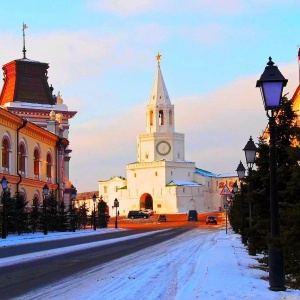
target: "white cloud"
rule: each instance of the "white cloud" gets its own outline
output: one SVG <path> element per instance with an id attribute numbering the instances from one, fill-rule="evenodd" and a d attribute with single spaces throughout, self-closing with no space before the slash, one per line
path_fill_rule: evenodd
<path id="1" fill-rule="evenodd" d="M 157 10 L 165 9 L 171 5 L 169 0 L 160 1 L 162 0 L 137 0 L 139 1 L 117 0 L 112 1 L 110 0 L 94 0 L 92 1 L 86 1 L 87 6 L 102 11 L 124 16 L 131 15 L 135 15 L 146 12 Z"/>
<path id="2" fill-rule="evenodd" d="M 210 23 L 212 24 L 206 24 L 202 26 L 197 26 L 193 29 L 192 33 L 193 31 L 192 37 L 196 40 L 200 42 L 205 45 L 210 45 L 216 43 L 220 43 L 225 38 L 227 34 L 227 30 L 220 24 L 214 23 Z"/>
<path id="3" fill-rule="evenodd" d="M 28 40 L 28 46 L 27 57 L 30 58 L 34 57 L 37 60 L 49 62 L 51 66 L 51 74 L 58 74 L 60 75 L 55 77 L 60 79 L 59 85 L 64 85 L 69 83 L 75 79 L 80 78 L 84 78 L 92 76 L 100 72 L 107 63 L 107 57 L 114 53 L 118 43 L 117 38 L 112 35 L 104 35 L 99 32 L 81 31 L 77 32 L 61 31 L 57 32 L 52 32 L 47 34 L 47 38 L 45 40 L 45 33 L 39 35 L 31 36 Z"/>
<path id="4" fill-rule="evenodd" d="M 233 15 L 238 14 L 244 11 L 245 9 L 245 2 L 240 0 L 200 0 L 202 1 L 194 0 L 188 0 L 190 1 L 186 1 L 186 5 L 195 10 L 196 9 L 203 12 L 211 14 L 222 15 Z"/>
<path id="5" fill-rule="evenodd" d="M 55 74 L 55 84 L 61 86 L 67 85 L 77 80 L 82 80 L 103 74 L 113 70 L 138 69 L 138 70 L 145 69 L 145 61 L 149 61 L 148 57 L 152 55 L 153 59 L 159 45 L 168 37 L 169 33 L 166 28 L 158 24 L 152 23 L 138 25 L 131 30 L 126 29 L 110 30 L 102 31 L 101 29 L 93 31 L 84 30 L 75 32 L 67 31 L 57 31 L 28 36 L 26 40 L 27 57 L 43 62 L 48 62 L 50 66 L 49 77 L 51 80 L 51 75 Z M 18 52 L 13 56 L 6 49 L 15 48 L 17 38 L 12 37 L 0 37 L 1 46 L 0 51 L 6 53 L 6 56 L 2 56 L 0 60 L 7 61 L 22 57 L 21 48 L 21 44 Z"/>
<path id="6" fill-rule="evenodd" d="M 99 10 L 100 11 L 122 16 L 135 15 L 152 12 L 155 11 L 159 13 L 173 12 L 178 13 L 185 11 L 185 12 L 192 9 L 193 11 L 197 10 L 200 12 L 208 13 L 214 15 L 234 15 L 245 11 L 247 2 L 239 0 L 186 0 L 183 2 L 179 0 L 137 0 L 139 1 L 131 0 L 95 0 L 86 2 L 87 7 Z"/>
<path id="7" fill-rule="evenodd" d="M 219 16 L 230 16 L 241 15 L 242 13 L 251 14 L 258 14 L 283 5 L 286 6 L 292 6 L 299 7 L 299 0 L 200 0 L 187 0 L 183 1 L 179 0 L 102 0 L 86 0 L 85 3 L 88 8 L 93 9 L 112 14 L 125 17 L 130 16 L 134 16 L 146 13 L 156 12 L 157 13 L 190 13 L 191 11 L 199 13 L 200 15 Z"/>

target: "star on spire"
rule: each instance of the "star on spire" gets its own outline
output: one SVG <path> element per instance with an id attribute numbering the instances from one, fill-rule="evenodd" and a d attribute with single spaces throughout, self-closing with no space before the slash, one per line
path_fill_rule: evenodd
<path id="1" fill-rule="evenodd" d="M 159 52 L 156 56 L 157 62 L 158 60 L 158 65 L 160 65 L 161 56 L 162 56 Z"/>

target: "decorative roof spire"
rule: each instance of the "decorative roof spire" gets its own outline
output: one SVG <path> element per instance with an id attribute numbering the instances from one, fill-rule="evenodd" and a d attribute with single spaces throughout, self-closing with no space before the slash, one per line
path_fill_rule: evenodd
<path id="1" fill-rule="evenodd" d="M 28 27 L 23 21 L 23 30 L 22 28 L 23 34 L 23 51 L 22 49 L 23 55 L 23 59 L 26 59 L 26 55 L 25 40 L 25 29 L 29 28 Z"/>
<path id="2" fill-rule="evenodd" d="M 160 60 L 162 55 L 159 52 L 156 56 L 156 58 L 158 62 L 157 69 L 151 94 L 150 99 L 150 103 L 154 104 L 155 105 L 160 104 L 164 104 L 171 105 L 170 99 L 168 93 L 161 71 L 160 66 Z"/>

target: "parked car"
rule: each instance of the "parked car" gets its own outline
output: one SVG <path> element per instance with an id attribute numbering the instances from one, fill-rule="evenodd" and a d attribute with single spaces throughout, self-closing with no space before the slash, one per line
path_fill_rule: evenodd
<path id="1" fill-rule="evenodd" d="M 166 222 L 167 220 L 166 215 L 165 214 L 161 214 L 160 216 L 159 214 L 158 221 L 159 222 Z"/>
<path id="2" fill-rule="evenodd" d="M 141 211 L 129 211 L 128 216 L 129 219 L 142 218 L 146 219 L 149 218 L 150 215 Z"/>
<path id="3" fill-rule="evenodd" d="M 154 213 L 154 211 L 152 209 L 145 209 L 141 211 L 144 213 L 148 213 L 151 217 Z"/>
<path id="4" fill-rule="evenodd" d="M 207 216 L 206 220 L 206 224 L 216 224 L 217 226 L 217 220 L 216 216 Z"/>
<path id="5" fill-rule="evenodd" d="M 189 210 L 188 215 L 188 221 L 198 221 L 198 214 L 196 210 Z"/>

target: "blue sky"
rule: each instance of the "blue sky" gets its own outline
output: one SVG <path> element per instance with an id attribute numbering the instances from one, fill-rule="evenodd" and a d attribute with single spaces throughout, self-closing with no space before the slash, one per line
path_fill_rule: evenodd
<path id="1" fill-rule="evenodd" d="M 176 0 L 107 0 L 73 1 L 69 0 L 35 1 L 0 0 L 0 61 L 2 65 L 12 60 L 22 57 L 22 22 L 27 23 L 26 38 L 27 58 L 49 63 L 49 83 L 53 84 L 56 92 L 60 91 L 70 110 L 77 110 L 78 114 L 71 122 L 70 143 L 73 150 L 71 164 L 71 178 L 80 192 L 97 189 L 97 181 L 106 179 L 114 175 L 126 176 L 126 164 L 136 160 L 136 135 L 145 132 L 145 108 L 151 92 L 156 67 L 155 54 L 162 53 L 161 69 L 172 102 L 175 106 L 176 122 L 176 131 L 186 134 L 186 160 L 195 161 L 198 167 L 217 173 L 233 172 L 244 155 L 242 149 L 251 135 L 255 140 L 267 124 L 266 118 L 259 92 L 255 87 L 256 81 L 262 73 L 270 55 L 289 82 L 285 90 L 291 97 L 299 82 L 297 56 L 297 46 L 300 42 L 299 31 L 299 1 L 289 0 L 251 0 L 245 1 L 231 0 L 188 0 L 184 1 Z"/>

